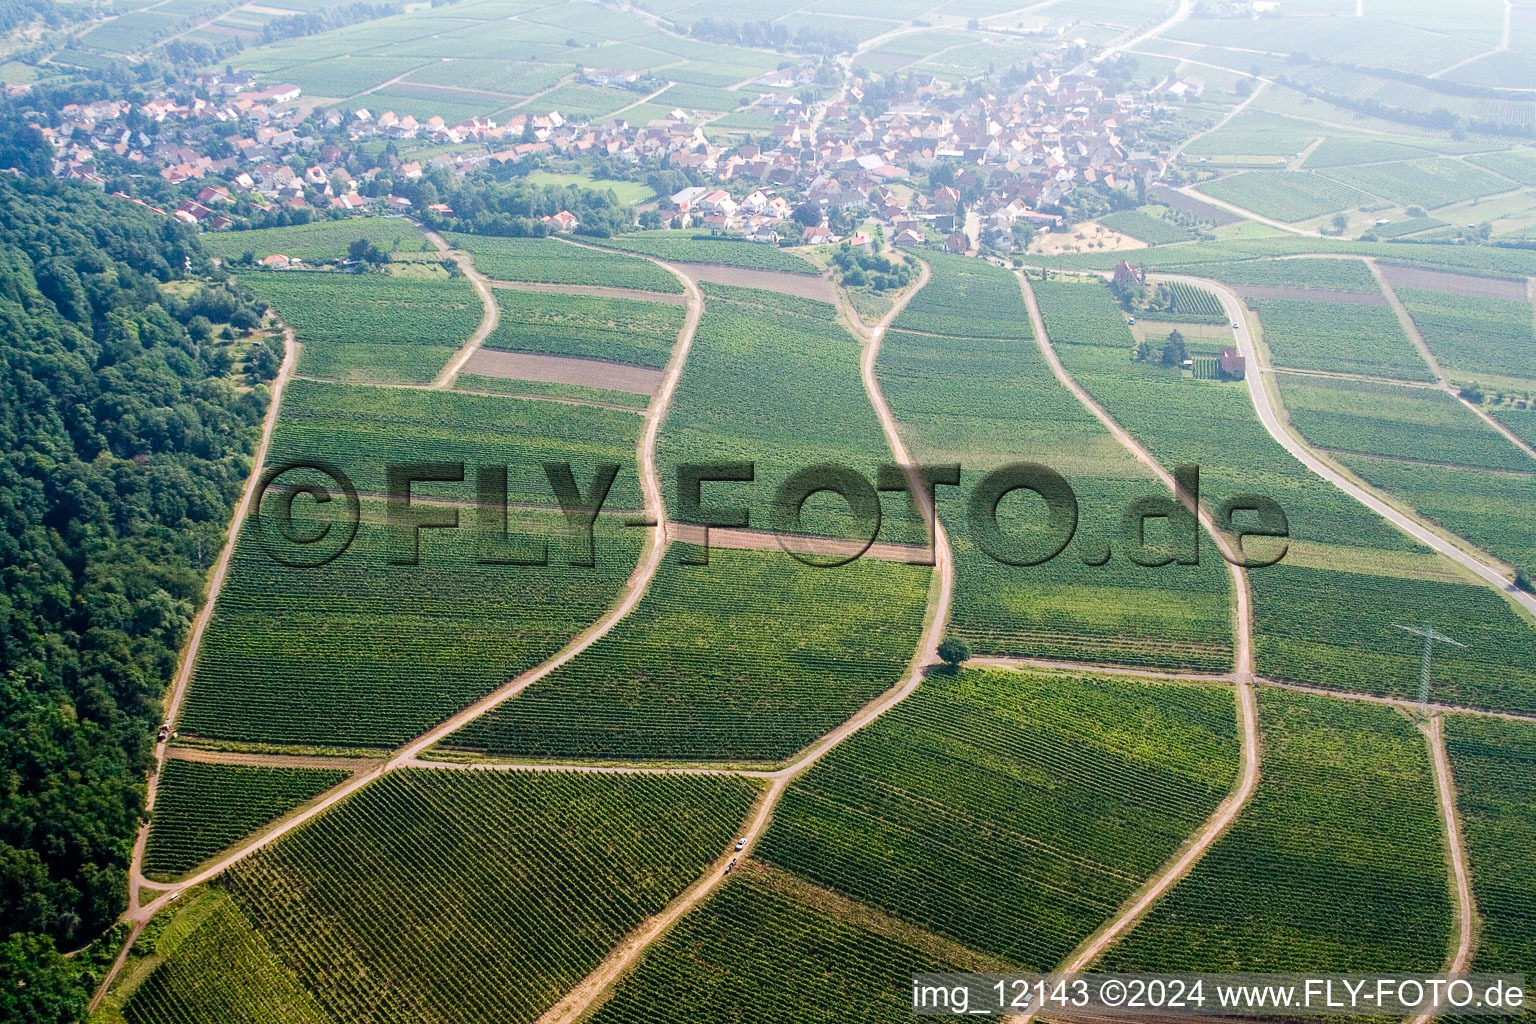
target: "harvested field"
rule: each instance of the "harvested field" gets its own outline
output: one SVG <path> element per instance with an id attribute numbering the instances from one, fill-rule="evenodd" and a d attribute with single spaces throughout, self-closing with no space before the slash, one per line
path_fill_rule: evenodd
<path id="1" fill-rule="evenodd" d="M 679 264 L 679 269 L 697 283 L 705 282 L 757 289 L 834 304 L 836 300 L 835 286 L 827 278 L 810 275 L 748 269 L 719 264 Z"/>
<path id="2" fill-rule="evenodd" d="M 1243 298 L 1280 299 L 1314 302 L 1326 302 L 1361 305 L 1387 305 L 1386 297 L 1378 292 L 1360 292 L 1313 288 L 1261 285 L 1242 285 L 1234 288 Z"/>
<path id="3" fill-rule="evenodd" d="M 1527 301 L 1526 286 L 1524 281 L 1470 276 L 1426 269 L 1383 263 L 1379 267 L 1392 288 L 1416 288 L 1484 298 L 1494 298 L 1520 302 Z"/>
<path id="4" fill-rule="evenodd" d="M 1150 186 L 1149 195 L 1153 201 L 1164 204 L 1174 210 L 1189 213 L 1218 227 L 1240 222 L 1243 218 L 1238 215 L 1206 203 L 1164 185 L 1158 184 Z"/>
<path id="5" fill-rule="evenodd" d="M 641 394 L 654 395 L 664 376 L 662 370 L 592 359 L 481 349 L 471 356 L 463 372 L 485 376 L 574 385 Z"/>

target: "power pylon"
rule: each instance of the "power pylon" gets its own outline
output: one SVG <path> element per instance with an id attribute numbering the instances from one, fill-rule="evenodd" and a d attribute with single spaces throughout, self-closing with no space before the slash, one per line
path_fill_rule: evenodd
<path id="1" fill-rule="evenodd" d="M 1433 646 L 1436 641 L 1462 648 L 1468 646 L 1440 633 L 1431 625 L 1419 627 L 1403 625 L 1393 623 L 1395 628 L 1420 637 L 1424 639 L 1418 700 L 1421 717 L 1428 717 L 1428 701 L 1431 677 Z"/>

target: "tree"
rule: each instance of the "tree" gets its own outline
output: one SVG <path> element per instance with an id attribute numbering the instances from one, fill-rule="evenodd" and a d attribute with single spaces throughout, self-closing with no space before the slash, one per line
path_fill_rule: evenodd
<path id="1" fill-rule="evenodd" d="M 84 1018 L 89 995 L 75 966 L 58 952 L 52 939 L 46 936 L 18 934 L 0 945 L 0 1019 L 15 1024 L 71 1024 Z"/>
<path id="2" fill-rule="evenodd" d="M 1188 357 L 1185 342 L 1181 333 L 1175 329 L 1170 333 L 1163 346 L 1161 359 L 1162 365 L 1173 367 L 1181 366 Z"/>
<path id="3" fill-rule="evenodd" d="M 966 642 L 956 637 L 947 637 L 938 645 L 937 652 L 940 658 L 951 671 L 955 670 L 971 657 L 971 650 Z"/>
<path id="4" fill-rule="evenodd" d="M 821 224 L 822 216 L 819 207 L 811 203 L 804 203 L 795 209 L 792 215 L 793 220 L 805 227 L 815 227 Z"/>
<path id="5" fill-rule="evenodd" d="M 359 238 L 350 243 L 348 249 L 349 258 L 355 262 L 368 264 L 374 266 L 380 265 L 388 261 L 388 255 L 378 248 L 368 238 Z"/>
<path id="6" fill-rule="evenodd" d="M 1516 588 L 1527 593 L 1536 593 L 1536 587 L 1534 587 L 1530 578 L 1522 569 L 1516 573 L 1513 583 Z"/>
<path id="7" fill-rule="evenodd" d="M 1332 219 L 1332 224 L 1336 233 L 1341 234 L 1346 230 L 1349 224 L 1349 219 L 1346 213 L 1341 212 L 1334 215 Z"/>
<path id="8" fill-rule="evenodd" d="M 1136 343 L 1133 352 L 1133 361 L 1140 362 L 1145 362 L 1149 360 L 1151 356 L 1151 344 L 1145 338 Z"/>

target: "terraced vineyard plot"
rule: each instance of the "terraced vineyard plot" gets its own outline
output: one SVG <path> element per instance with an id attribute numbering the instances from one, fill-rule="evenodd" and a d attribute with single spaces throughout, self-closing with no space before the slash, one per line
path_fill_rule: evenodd
<path id="1" fill-rule="evenodd" d="M 774 873 L 761 871 L 750 861 L 742 873 L 687 916 L 652 949 L 592 1019 L 595 1024 L 717 1024 L 747 1019 L 762 1024 L 796 1024 L 808 1020 L 834 1020 L 848 1024 L 904 1024 L 912 1018 L 910 988 L 914 972 L 966 970 L 966 965 L 924 951 L 784 895 L 774 887 Z"/>
<path id="2" fill-rule="evenodd" d="M 1484 167 L 1525 186 L 1536 185 L 1536 150 L 1518 149 L 1505 152 L 1489 153 L 1468 157 L 1468 162 Z"/>
<path id="3" fill-rule="evenodd" d="M 296 333 L 303 346 L 297 369 L 301 374 L 340 379 L 417 382 L 429 382 L 474 331 L 482 315 L 482 306 L 466 278 L 431 281 L 378 273 L 356 274 L 292 270 L 242 275 L 241 280 L 272 305 Z"/>
<path id="4" fill-rule="evenodd" d="M 1071 283 L 1057 281 L 1031 282 L 1048 334 L 1053 343 L 1093 345 L 1131 351 L 1136 343 L 1125 316 L 1107 285 L 1099 282 Z"/>
<path id="5" fill-rule="evenodd" d="M 347 778 L 350 772 L 339 770 L 276 768 L 201 763 L 173 758 L 167 761 L 161 774 L 153 818 L 144 857 L 144 870 L 152 877 L 176 876 L 185 872 L 264 825 Z"/>
<path id="6" fill-rule="evenodd" d="M 541 396 L 556 400 L 598 403 L 621 406 L 639 411 L 647 408 L 651 395 L 555 382 L 531 381 L 461 372 L 455 379 L 454 385 L 456 390 L 504 394 L 523 397 Z"/>
<path id="7" fill-rule="evenodd" d="M 1236 781 L 1238 755 L 1233 694 L 1223 688 L 1117 682 L 1085 676 L 966 671 L 956 676 L 933 674 L 911 697 L 833 750 L 785 793 L 758 851 L 764 859 L 911 923 L 1032 970 L 1053 967 L 1078 941 L 1098 927 L 1208 816 Z"/>
<path id="8" fill-rule="evenodd" d="M 1430 155 L 1423 147 L 1406 145 L 1398 141 L 1387 141 L 1373 137 L 1356 137 L 1329 135 L 1305 160 L 1306 169 L 1314 170 L 1360 164 L 1420 158 Z"/>
<path id="9" fill-rule="evenodd" d="M 465 463 L 465 482 L 413 484 L 413 494 L 448 496 L 468 502 L 474 499 L 476 465 L 508 465 L 508 501 L 556 507 L 556 498 L 541 463 L 552 460 L 568 462 L 584 493 L 599 463 L 617 463 L 622 467 L 603 506 L 608 510 L 639 509 L 643 503 L 633 463 L 640 426 L 634 416 L 615 410 L 439 391 L 377 388 L 296 379 L 289 384 L 267 458 L 270 465 L 322 459 L 341 469 L 360 492 L 382 495 L 388 492 L 387 466 L 426 462 Z"/>
<path id="10" fill-rule="evenodd" d="M 1249 298 L 1246 303 L 1259 314 L 1265 341 L 1277 366 L 1393 377 L 1408 380 L 1432 380 L 1432 375 L 1390 308 L 1385 306 L 1259 298 Z"/>
<path id="11" fill-rule="evenodd" d="M 385 252 L 418 251 L 426 240 L 424 235 L 409 222 L 398 218 L 356 217 L 342 220 L 326 220 L 288 227 L 205 233 L 199 238 L 206 252 L 227 260 L 237 259 L 248 251 L 259 259 L 275 253 L 310 261 L 319 261 L 346 258 L 350 244 L 359 239 L 366 239 Z"/>
<path id="12" fill-rule="evenodd" d="M 1506 278 L 1536 274 L 1536 252 L 1491 246 L 1461 246 L 1399 242 L 1372 242 L 1355 240 L 1310 238 L 1287 235 L 1262 238 L 1234 239 L 1203 243 L 1197 246 L 1161 247 L 1136 251 L 1135 262 L 1153 271 L 1172 268 L 1207 267 L 1220 269 L 1237 262 L 1296 255 L 1327 254 L 1357 254 L 1462 273 Z M 1121 252 L 1088 252 L 1033 259 L 1053 269 L 1085 269 L 1110 270 L 1126 256 Z M 1170 203 L 1183 193 L 1164 194 Z"/>
<path id="13" fill-rule="evenodd" d="M 470 254 L 478 271 L 490 278 L 524 282 L 602 286 L 672 293 L 681 293 L 684 287 L 673 275 L 648 261 L 547 239 L 525 238 L 507 238 L 456 233 L 444 233 L 451 245 Z"/>
<path id="14" fill-rule="evenodd" d="M 625 934 L 684 890 L 729 845 L 755 796 L 756 786 L 732 778 L 469 772 L 407 769 L 390 773 L 335 809 L 235 867 L 218 882 L 325 1016 L 336 1021 L 530 1022 L 601 960 Z M 222 997 L 214 978 L 202 985 L 164 985 L 167 1020 L 214 1023 L 207 1011 Z"/>
<path id="15" fill-rule="evenodd" d="M 1425 741 L 1406 718 L 1391 709 L 1261 688 L 1257 697 L 1264 744 L 1260 778 L 1255 795 L 1233 826 L 1132 932 L 1107 951 L 1098 966 L 1109 971 L 1437 971 L 1444 961 L 1452 915 L 1432 771 Z"/>
<path id="16" fill-rule="evenodd" d="M 933 463 L 959 462 L 965 470 L 960 489 L 940 488 L 939 503 L 955 553 L 956 577 L 951 630 L 979 652 L 1225 670 L 1231 666 L 1228 578 L 1214 550 L 1206 545 L 1199 566 L 1170 565 L 1154 570 L 1130 563 L 1120 545 L 1121 516 L 1135 499 L 1166 496 L 1168 490 L 1145 469 L 1056 381 L 1033 342 L 944 338 L 894 331 L 886 336 L 878 363 L 879 379 L 915 460 Z M 966 496 L 987 471 L 1021 460 L 1042 462 L 1068 479 L 1078 498 L 1079 524 L 1074 543 L 1053 561 L 1034 567 L 1006 566 L 977 547 L 967 523 Z M 1052 284 L 1038 295 L 1048 325 L 1110 342 L 1110 347 L 1093 347 L 1119 365 L 1129 363 L 1129 332 L 1104 286 Z M 1040 530 L 1039 502 L 1016 496 L 1000 505 L 1000 518 L 1008 534 L 1025 538 Z M 1017 292 L 1006 313 L 1022 314 L 1023 301 Z"/>
<path id="17" fill-rule="evenodd" d="M 570 565 L 578 550 L 565 537 L 563 519 L 512 510 L 510 548 L 486 551 L 474 534 L 474 510 L 463 508 L 460 531 L 423 531 L 420 565 L 392 565 L 403 549 L 385 524 L 382 503 L 364 502 L 358 535 L 346 553 L 324 567 L 300 570 L 275 563 L 257 538 L 255 519 L 248 520 L 200 654 L 181 721 L 182 731 L 218 739 L 324 745 L 396 746 L 549 656 L 604 613 L 634 566 L 640 537 L 603 516 L 595 527 L 596 568 Z M 548 567 L 480 564 L 480 557 L 536 558 L 545 535 L 552 535 Z M 297 532 L 315 531 L 317 523 L 295 516 Z"/>
<path id="18" fill-rule="evenodd" d="M 855 469 L 873 482 L 877 467 L 893 460 L 859 378 L 860 344 L 839 324 L 835 307 L 825 303 L 753 289 L 705 284 L 706 306 L 657 447 L 662 479 L 674 482 L 676 464 L 721 461 L 754 461 L 756 483 L 714 485 L 732 506 L 747 505 L 753 527 L 771 527 L 770 506 L 775 490 L 794 473 L 816 464 L 835 463 Z M 806 533 L 853 536 L 854 525 L 841 498 L 823 493 L 807 504 L 803 525 Z M 925 535 L 904 495 L 887 494 L 881 540 L 920 542 Z M 675 516 L 677 511 L 675 486 L 664 491 Z M 722 503 L 706 494 L 705 505 Z"/>
<path id="19" fill-rule="evenodd" d="M 984 261 L 957 256 L 924 253 L 924 258 L 933 270 L 930 280 L 910 301 L 894 323 L 897 328 L 916 332 L 957 337 L 1027 339 L 1032 337 L 1031 327 L 1019 297 L 1018 284 L 1011 273 Z"/>
<path id="20" fill-rule="evenodd" d="M 1312 445 L 1343 452 L 1520 472 L 1536 472 L 1536 463 L 1451 395 L 1439 389 L 1413 388 L 1359 381 L 1280 375 L 1278 380 L 1293 423 Z"/>
<path id="21" fill-rule="evenodd" d="M 1478 197 L 1512 190 L 1518 187 L 1517 183 L 1462 160 L 1439 158 L 1410 162 L 1377 164 L 1327 172 L 1327 176 L 1353 187 L 1362 189 L 1401 205 L 1417 205 L 1431 209 Z"/>
<path id="22" fill-rule="evenodd" d="M 1345 209 L 1371 203 L 1372 197 L 1345 184 L 1306 171 L 1250 171 L 1224 177 L 1200 185 L 1200 190 L 1209 195 L 1266 217 L 1287 222 L 1300 221 Z"/>
<path id="23" fill-rule="evenodd" d="M 1470 971 L 1506 972 L 1536 975 L 1536 852 L 1536 792 L 1530 782 L 1536 775 L 1536 725 L 1449 715 L 1444 721 L 1445 743 L 1452 767 L 1475 900 L 1483 921 Z"/>
<path id="24" fill-rule="evenodd" d="M 1170 299 L 1170 314 L 1176 316 L 1187 316 L 1197 320 L 1214 319 L 1225 322 L 1224 308 L 1216 296 L 1204 289 L 1182 282 L 1165 283 Z"/>
<path id="25" fill-rule="evenodd" d="M 682 306 L 593 296 L 502 290 L 495 293 L 501 312 L 500 324 L 485 343 L 489 348 L 594 358 L 659 368 L 665 366 L 687 313 Z"/>
<path id="26" fill-rule="evenodd" d="M 1522 409 L 1506 407 L 1490 410 L 1490 414 L 1499 422 L 1528 443 L 1536 445 L 1536 408 L 1529 407 Z"/>
<path id="27" fill-rule="evenodd" d="M 820 274 L 820 268 L 798 255 L 770 245 L 751 243 L 732 237 L 692 234 L 687 232 L 662 230 L 628 233 L 604 240 L 602 244 L 619 249 L 643 253 L 669 261 L 691 263 L 714 263 L 751 269 L 815 275 Z"/>
<path id="28" fill-rule="evenodd" d="M 808 568 L 781 551 L 711 550 L 707 567 L 678 564 L 680 549 L 674 547 L 640 605 L 601 641 L 567 666 L 446 741 L 447 746 L 480 749 L 499 755 L 564 759 L 777 760 L 786 757 L 851 716 L 860 707 L 897 682 L 917 645 L 931 576 L 927 568 L 865 559 L 837 568 Z"/>
<path id="29" fill-rule="evenodd" d="M 1533 313 L 1529 303 L 1481 296 L 1473 297 L 1399 286 L 1396 291 L 1434 355 L 1446 367 L 1467 372 L 1536 379 L 1536 336 L 1533 332 Z"/>

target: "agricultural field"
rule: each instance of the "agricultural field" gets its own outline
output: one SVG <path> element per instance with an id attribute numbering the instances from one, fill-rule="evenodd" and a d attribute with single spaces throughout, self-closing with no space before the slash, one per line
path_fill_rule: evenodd
<path id="1" fill-rule="evenodd" d="M 1470 275 L 1507 279 L 1536 275 L 1536 251 L 1502 247 L 1424 244 L 1409 242 L 1373 242 L 1350 239 L 1311 238 L 1288 235 L 1274 235 L 1266 237 L 1222 239 L 1193 246 L 1156 247 L 1135 252 L 1135 262 L 1153 271 L 1174 268 L 1224 268 L 1239 262 L 1289 256 L 1353 254 Z M 1109 270 L 1126 256 L 1121 252 L 1068 253 L 1052 257 L 1033 256 L 1031 262 L 1044 264 L 1053 270 L 1093 269 Z"/>
<path id="2" fill-rule="evenodd" d="M 957 564 L 951 630 L 978 652 L 1224 671 L 1231 666 L 1228 576 L 1208 545 L 1199 565 L 1167 565 L 1153 573 L 1125 558 L 1120 516 L 1134 500 L 1168 494 L 1054 378 L 1033 342 L 944 338 L 893 330 L 885 338 L 877 365 L 879 381 L 915 460 L 926 463 L 958 462 L 965 468 L 960 489 L 939 488 L 939 513 L 947 522 Z M 1004 565 L 978 548 L 967 525 L 965 497 L 986 472 L 1022 458 L 1043 463 L 1067 478 L 1078 498 L 1079 526 L 1071 547 L 1047 564 L 1025 567 Z M 1049 330 L 1082 331 L 1118 364 L 1129 363 L 1131 336 L 1106 287 L 1052 283 L 1038 293 Z M 1000 505 L 1000 521 L 1029 541 L 1027 554 L 1045 557 L 1036 500 L 1016 497 Z M 1026 325 L 1022 298 L 1015 289 L 1011 305 L 993 308 Z M 937 263 L 934 280 L 941 281 L 949 263 Z M 1149 538 L 1155 548 L 1165 534 Z"/>
<path id="3" fill-rule="evenodd" d="M 158 878 L 174 877 L 185 872 L 264 825 L 345 780 L 351 773 L 341 770 L 278 768 L 203 763 L 171 758 L 162 772 L 145 854 L 145 873 Z"/>
<path id="4" fill-rule="evenodd" d="M 501 312 L 498 327 L 484 343 L 488 348 L 584 357 L 659 368 L 665 366 L 685 318 L 685 309 L 680 305 L 594 296 L 505 290 L 494 293 Z"/>
<path id="5" fill-rule="evenodd" d="M 299 374 L 342 380 L 424 383 L 432 380 L 456 350 L 469 338 L 481 320 L 482 306 L 467 278 L 419 279 L 378 272 L 350 274 L 320 271 L 287 270 L 244 273 L 239 279 L 273 307 L 294 330 L 302 347 L 298 367 Z"/>
<path id="6" fill-rule="evenodd" d="M 1445 744 L 1451 763 L 1475 900 L 1483 921 L 1476 953 L 1469 969 L 1480 972 L 1521 972 L 1530 975 L 1536 962 L 1536 874 L 1532 860 L 1536 845 L 1536 795 L 1529 783 L 1536 766 L 1536 725 L 1451 715 L 1444 720 Z"/>
<path id="7" fill-rule="evenodd" d="M 1280 389 L 1293 424 L 1312 445 L 1336 452 L 1380 456 L 1408 462 L 1441 463 L 1464 467 L 1536 473 L 1536 462 L 1487 425 L 1455 397 L 1437 388 L 1414 388 L 1360 381 L 1279 375 Z"/>
<path id="8" fill-rule="evenodd" d="M 1195 322 L 1214 320 L 1225 323 L 1224 307 L 1216 296 L 1203 288 L 1183 282 L 1167 282 L 1163 287 L 1169 297 L 1170 306 L 1166 314 L 1172 318 L 1186 317 Z"/>
<path id="9" fill-rule="evenodd" d="M 1129 235 L 1153 245 L 1191 241 L 1195 236 L 1185 228 L 1168 220 L 1140 210 L 1125 210 L 1097 218 L 1097 223 L 1113 231 Z"/>
<path id="10" fill-rule="evenodd" d="M 1250 171 L 1223 177 L 1201 185 L 1199 189 L 1208 195 L 1269 218 L 1286 222 L 1295 222 L 1371 203 L 1373 197 L 1350 186 L 1309 172 L 1299 171 Z"/>
<path id="11" fill-rule="evenodd" d="M 1397 140 L 1389 141 L 1378 137 L 1330 135 L 1305 158 L 1304 165 L 1308 170 L 1319 170 L 1363 164 L 1373 164 L 1404 160 L 1419 159 L 1430 155 L 1427 146 L 1409 145 Z M 1482 162 L 1479 157 L 1472 162 Z"/>
<path id="12" fill-rule="evenodd" d="M 1259 316 L 1264 344 L 1270 349 L 1276 366 L 1380 376 L 1412 381 L 1429 381 L 1434 378 L 1389 306 L 1249 297 L 1245 301 Z"/>
<path id="13" fill-rule="evenodd" d="M 1451 158 L 1439 158 L 1430 160 L 1375 164 L 1328 172 L 1327 176 L 1347 187 L 1357 188 L 1404 206 L 1416 205 L 1432 209 L 1483 196 L 1512 190 L 1518 187 L 1518 183 L 1462 160 Z"/>
<path id="14" fill-rule="evenodd" d="M 1343 259 L 1300 259 L 1252 260 L 1215 267 L 1197 266 L 1188 268 L 1189 272 L 1217 279 L 1240 289 L 1244 286 L 1367 293 L 1379 296 L 1380 287 L 1364 261 Z"/>
<path id="15" fill-rule="evenodd" d="M 201 236 L 201 243 L 206 251 L 227 261 L 237 259 L 249 251 L 258 259 L 275 253 L 312 262 L 320 262 L 346 258 L 350 243 L 363 238 L 387 253 L 421 252 L 428 243 L 421 231 L 403 218 L 355 217 L 340 220 L 326 220 L 288 227 L 206 233 Z"/>
<path id="16" fill-rule="evenodd" d="M 1533 312 L 1530 303 L 1482 296 L 1470 296 L 1399 286 L 1396 293 L 1409 312 L 1431 351 L 1446 368 L 1468 374 L 1487 374 L 1536 380 L 1536 334 L 1533 330 Z"/>
<path id="17" fill-rule="evenodd" d="M 229 907 L 183 942 L 178 971 L 161 967 L 128 998 L 123 1013 L 130 1023 L 249 1019 L 246 1000 L 271 1006 L 266 993 L 276 991 L 313 1013 L 297 1019 L 483 1021 L 530 1022 L 601 960 L 621 937 L 684 890 L 729 845 L 757 792 L 751 783 L 731 778 L 468 772 L 406 769 L 389 773 L 326 814 L 237 865 L 214 883 Z M 223 975 L 194 961 L 193 952 L 229 964 L 252 944 L 263 950 L 263 970 L 231 991 Z"/>
<path id="18" fill-rule="evenodd" d="M 584 188 L 599 191 L 612 191 L 621 203 L 635 205 L 652 199 L 656 196 L 649 187 L 640 182 L 624 180 L 602 179 L 583 174 L 570 174 L 545 171 L 537 171 L 525 176 L 528 184 Z"/>
<path id="19" fill-rule="evenodd" d="M 1453 916 L 1432 771 L 1426 742 L 1406 717 L 1392 709 L 1262 688 L 1258 695 L 1264 753 L 1257 790 L 1230 830 L 1151 912 L 1099 960 L 1098 969 L 1111 971 L 1346 972 L 1439 970 L 1445 958 Z"/>
<path id="20" fill-rule="evenodd" d="M 1048 969 L 1098 926 L 1201 824 L 1237 781 L 1238 743 L 1232 692 L 1225 688 L 1000 671 L 932 675 L 912 696 L 839 746 L 787 790 L 758 849 L 763 860 L 919 927 L 1031 970 Z"/>
<path id="21" fill-rule="evenodd" d="M 1012 274 L 987 262 L 958 256 L 923 253 L 932 270 L 929 283 L 913 297 L 893 324 L 896 329 L 918 333 L 970 338 L 1028 339 L 1032 337 L 1031 328 L 1019 294 L 1017 281 Z"/>
<path id="22" fill-rule="evenodd" d="M 600 286 L 680 294 L 684 289 L 676 277 L 648 261 L 581 247 L 550 239 L 512 238 L 446 233 L 446 237 L 451 245 L 470 254 L 478 271 L 490 278 L 521 282 Z"/>
<path id="23" fill-rule="evenodd" d="M 821 272 L 819 268 L 799 255 L 771 245 L 745 242 L 739 238 L 688 233 L 680 231 L 641 231 L 616 236 L 602 241 L 603 245 L 617 249 L 645 254 L 673 262 L 721 264 L 749 269 L 815 275 Z"/>
<path id="24" fill-rule="evenodd" d="M 792 474 L 813 465 L 832 463 L 850 467 L 873 481 L 877 466 L 893 460 L 859 378 L 860 343 L 843 329 L 833 305 L 788 295 L 705 283 L 705 310 L 658 443 L 658 461 L 664 481 L 674 479 L 674 466 L 683 462 L 750 461 L 755 463 L 755 482 L 717 485 L 733 504 L 749 506 L 752 527 L 768 527 L 771 495 Z M 857 535 L 843 499 L 823 494 L 806 505 L 804 532 L 840 536 Z M 881 540 L 921 541 L 926 534 L 910 514 L 910 500 L 894 491 L 885 497 Z M 676 515 L 676 489 L 665 491 Z"/>
<path id="25" fill-rule="evenodd" d="M 613 996 L 591 1019 L 596 1024 L 679 1024 L 747 1019 L 764 1024 L 785 1024 L 819 1018 L 861 1024 L 903 1024 L 912 1018 L 910 987 L 914 972 L 1003 969 L 1007 966 L 948 943 L 935 943 L 930 936 L 913 936 L 914 928 L 885 920 L 866 908 L 828 910 L 829 894 L 780 871 L 748 861 L 736 877 L 647 952 L 634 973 L 620 982 Z"/>
<path id="26" fill-rule="evenodd" d="M 917 642 L 928 596 L 930 569 L 867 558 L 836 569 L 805 566 L 780 550 L 710 550 L 708 566 L 683 564 L 701 557 L 697 549 L 675 545 L 638 608 L 597 644 L 557 672 L 447 740 L 443 746 L 507 756 L 563 760 L 580 759 L 780 761 L 833 727 L 899 680 Z"/>
<path id="27" fill-rule="evenodd" d="M 532 381 L 462 372 L 454 380 L 454 390 L 532 398 L 611 405 L 642 411 L 650 404 L 651 395 L 556 382 Z"/>
<path id="28" fill-rule="evenodd" d="M 1481 154 L 1466 158 L 1469 162 L 1493 171 L 1522 185 L 1531 186 L 1536 184 L 1536 150 L 1519 149 L 1502 152 Z"/>

